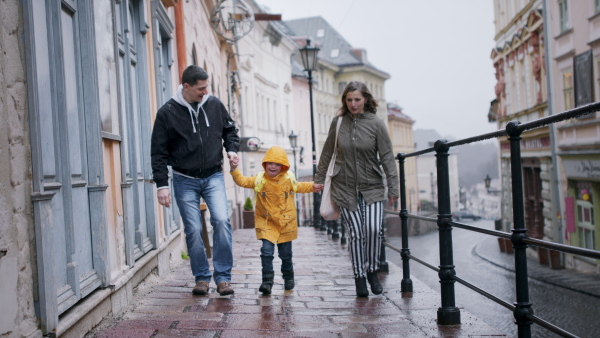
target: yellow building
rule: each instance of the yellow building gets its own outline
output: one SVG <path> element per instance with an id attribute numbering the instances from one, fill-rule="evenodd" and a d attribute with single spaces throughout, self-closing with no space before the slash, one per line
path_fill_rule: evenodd
<path id="1" fill-rule="evenodd" d="M 413 135 L 413 125 L 415 121 L 402 112 L 402 108 L 395 104 L 387 103 L 388 125 L 388 129 L 395 154 L 402 153 L 406 154 L 415 151 L 415 145 Z M 416 169 L 416 157 L 410 157 L 405 160 L 404 169 L 405 167 L 406 207 L 409 213 L 416 214 L 419 210 L 419 193 Z"/>

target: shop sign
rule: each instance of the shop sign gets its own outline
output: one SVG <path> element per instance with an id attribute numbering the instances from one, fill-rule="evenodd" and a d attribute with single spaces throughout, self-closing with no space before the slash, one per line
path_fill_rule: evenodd
<path id="1" fill-rule="evenodd" d="M 564 160 L 563 164 L 567 177 L 572 178 L 589 178 L 600 179 L 600 160 Z"/>
<path id="2" fill-rule="evenodd" d="M 522 150 L 526 150 L 531 149 L 531 150 L 540 149 L 546 149 L 550 147 L 550 138 L 547 136 L 533 139 L 525 139 L 521 140 L 520 145 Z M 501 150 L 510 150 L 510 141 L 506 141 L 501 143 Z"/>

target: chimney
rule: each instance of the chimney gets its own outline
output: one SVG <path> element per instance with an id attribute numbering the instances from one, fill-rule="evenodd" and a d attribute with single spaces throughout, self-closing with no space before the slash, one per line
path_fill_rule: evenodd
<path id="1" fill-rule="evenodd" d="M 351 51 L 362 63 L 367 63 L 367 53 L 365 49 L 363 48 L 352 48 Z"/>

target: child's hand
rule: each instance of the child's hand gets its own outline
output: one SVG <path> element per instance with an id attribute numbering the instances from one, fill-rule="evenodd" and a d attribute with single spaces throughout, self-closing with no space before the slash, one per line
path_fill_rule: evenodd
<path id="1" fill-rule="evenodd" d="M 239 163 L 239 158 L 237 157 L 233 157 L 235 158 L 230 159 L 229 164 L 230 162 L 230 171 L 234 171 L 238 167 Z"/>
<path id="2" fill-rule="evenodd" d="M 323 188 L 323 184 L 313 184 L 314 193 L 315 192 L 320 192 Z"/>

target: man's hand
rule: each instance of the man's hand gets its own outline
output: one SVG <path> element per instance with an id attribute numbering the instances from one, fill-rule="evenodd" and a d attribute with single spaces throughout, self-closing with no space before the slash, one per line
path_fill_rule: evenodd
<path id="1" fill-rule="evenodd" d="M 169 188 L 165 188 L 157 191 L 157 196 L 159 204 L 160 204 L 166 207 L 170 207 L 172 202 L 171 197 L 170 190 Z"/>
<path id="2" fill-rule="evenodd" d="M 239 161 L 239 158 L 237 154 L 237 153 L 230 151 L 228 153 L 227 151 L 227 156 L 230 161 L 234 159 L 238 159 Z"/>

